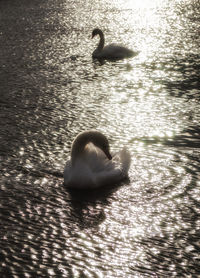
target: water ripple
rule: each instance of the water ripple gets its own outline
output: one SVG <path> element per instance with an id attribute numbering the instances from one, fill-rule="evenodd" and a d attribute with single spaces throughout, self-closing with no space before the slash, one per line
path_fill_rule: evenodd
<path id="1" fill-rule="evenodd" d="M 1 0 L 0 9 L 4 11 L 1 17 L 0 43 L 1 47 L 0 89 L 1 93 L 0 104 L 1 127 L 0 132 L 0 157 L 1 161 L 0 206 L 1 229 L 0 234 L 0 276 L 4 278 L 13 277 L 142 277 L 199 277 L 199 216 L 200 212 L 199 183 L 200 172 L 199 81 L 199 1 L 123 1 L 93 1 L 89 0 L 77 1 L 20 1 L 16 0 L 12 2 Z M 128 180 L 118 186 L 112 185 L 101 190 L 81 192 L 66 189 L 63 185 L 63 169 L 70 152 L 71 144 L 75 136 L 81 131 L 90 128 L 98 129 L 108 136 L 112 152 L 118 151 L 124 145 L 129 149 L 132 159 Z M 122 43 L 140 52 L 133 60 L 99 63 L 91 60 L 91 54 L 98 42 L 90 39 L 93 27 L 102 27 L 106 36 L 106 43 L 115 42 Z"/>

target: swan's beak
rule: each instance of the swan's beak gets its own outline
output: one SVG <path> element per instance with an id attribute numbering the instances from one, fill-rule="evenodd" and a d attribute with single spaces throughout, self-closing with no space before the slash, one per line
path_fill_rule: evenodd
<path id="1" fill-rule="evenodd" d="M 112 160 L 112 157 L 109 151 L 106 151 L 105 153 L 109 160 Z"/>

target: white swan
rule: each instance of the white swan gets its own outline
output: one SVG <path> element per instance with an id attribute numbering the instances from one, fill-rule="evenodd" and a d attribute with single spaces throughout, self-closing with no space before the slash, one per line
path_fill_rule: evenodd
<path id="1" fill-rule="evenodd" d="M 118 59 L 116 60 L 120 59 L 129 58 L 137 55 L 138 53 L 139 52 L 135 52 L 123 46 L 115 44 L 110 44 L 104 47 L 104 45 L 105 41 L 103 32 L 99 29 L 97 28 L 93 30 L 92 34 L 92 38 L 93 38 L 97 35 L 101 36 L 100 37 L 100 40 L 98 45 L 96 49 L 94 51 L 92 55 L 93 58 L 102 59 L 114 59 L 112 60 Z"/>
<path id="2" fill-rule="evenodd" d="M 108 140 L 101 132 L 91 130 L 82 132 L 75 138 L 72 144 L 71 153 L 71 158 L 67 162 L 64 171 L 64 183 L 67 187 L 83 189 L 86 188 L 97 188 L 105 185 L 117 183 L 128 177 L 128 172 L 130 165 L 131 158 L 129 153 L 124 147 L 119 153 L 112 157 L 110 153 Z"/>

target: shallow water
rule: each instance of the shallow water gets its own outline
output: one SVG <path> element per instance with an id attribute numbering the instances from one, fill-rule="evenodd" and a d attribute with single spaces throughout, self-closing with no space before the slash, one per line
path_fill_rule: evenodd
<path id="1" fill-rule="evenodd" d="M 0 0 L 0 63 L 0 108 L 1 126 L 0 130 L 1 182 L 1 222 L 0 265 L 1 277 L 160 277 L 200 277 L 200 262 L 199 258 L 200 206 L 200 90 L 199 19 L 200 6 L 198 1 L 132 1 L 96 1 L 86 0 L 78 1 Z M 69 154 L 72 140 L 80 131 L 91 128 L 98 129 L 108 136 L 113 153 L 125 145 L 131 151 L 132 161 L 128 182 L 93 192 L 80 193 L 67 190 L 63 185 L 62 173 Z M 97 39 L 90 40 L 93 27 L 101 27 L 105 32 L 106 42 L 118 42 L 140 52 L 137 56 L 126 61 L 100 63 L 91 59 L 91 54 L 97 43 Z"/>

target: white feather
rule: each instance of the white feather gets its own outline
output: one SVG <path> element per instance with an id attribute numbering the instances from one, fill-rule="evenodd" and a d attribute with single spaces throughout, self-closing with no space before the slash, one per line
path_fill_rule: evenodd
<path id="1" fill-rule="evenodd" d="M 124 179 L 128 177 L 128 171 L 130 166 L 131 158 L 129 152 L 125 148 L 113 156 L 113 157 L 110 161 L 100 147 L 95 146 L 91 141 L 84 146 L 84 151 L 80 153 L 76 159 L 75 163 L 72 163 L 72 158 L 67 161 L 64 171 L 64 184 L 69 187 L 76 188 L 96 188 L 110 184 L 113 184 L 121 182 Z M 90 139 L 92 142 L 92 138 L 90 135 Z"/>

